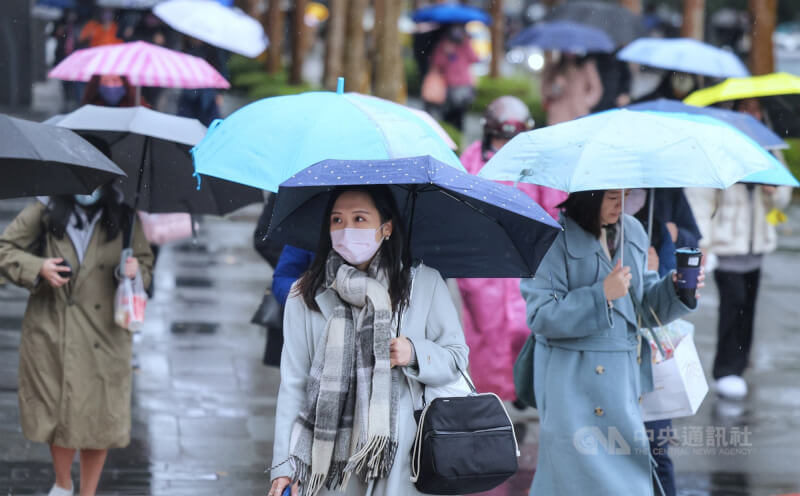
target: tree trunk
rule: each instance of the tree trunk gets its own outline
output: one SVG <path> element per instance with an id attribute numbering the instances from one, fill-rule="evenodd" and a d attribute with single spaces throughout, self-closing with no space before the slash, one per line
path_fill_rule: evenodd
<path id="1" fill-rule="evenodd" d="M 343 64 L 344 60 L 344 48 L 347 18 L 346 13 L 348 0 L 331 0 L 329 8 L 329 16 L 327 30 L 326 41 L 325 64 L 323 82 L 324 88 L 330 91 L 335 91 L 338 77 L 343 76 L 344 72 Z"/>
<path id="2" fill-rule="evenodd" d="M 365 91 L 366 82 L 365 78 L 366 72 L 365 37 L 363 26 L 363 19 L 368 0 L 348 0 L 348 4 L 344 62 L 344 72 L 346 89 L 349 91 Z"/>
<path id="3" fill-rule="evenodd" d="M 398 22 L 404 2 L 397 0 L 375 0 L 376 17 L 375 32 L 376 39 L 375 78 L 373 84 L 373 92 L 376 96 L 390 100 L 401 101 L 404 76 L 400 37 Z"/>
<path id="4" fill-rule="evenodd" d="M 628 9 L 638 15 L 641 15 L 642 11 L 642 5 L 641 0 L 619 0 L 620 5 Z"/>
<path id="5" fill-rule="evenodd" d="M 280 0 L 269 0 L 268 8 L 262 21 L 269 40 L 269 44 L 267 50 L 267 55 L 266 68 L 268 73 L 278 73 L 282 68 L 283 27 L 284 20 L 283 13 L 281 9 Z"/>
<path id="6" fill-rule="evenodd" d="M 490 71 L 489 76 L 492 78 L 498 78 L 500 75 L 500 64 L 505 54 L 504 39 L 505 20 L 503 13 L 503 0 L 491 0 L 491 12 L 492 23 L 490 28 L 491 34 L 491 52 Z"/>
<path id="7" fill-rule="evenodd" d="M 752 44 L 749 59 L 750 70 L 752 74 L 757 75 L 766 74 L 774 72 L 774 56 L 772 36 L 776 25 L 777 6 L 778 0 L 748 0 L 748 7 L 753 20 L 751 28 L 751 32 Z"/>
<path id="8" fill-rule="evenodd" d="M 306 31 L 304 16 L 307 0 L 294 0 L 294 5 L 295 9 L 293 18 L 292 33 L 292 60 L 289 78 L 289 83 L 293 85 L 298 85 L 303 83 L 302 72 L 305 56 L 305 49 L 304 35 Z"/>
<path id="9" fill-rule="evenodd" d="M 702 41 L 704 40 L 704 20 L 705 0 L 684 0 L 683 23 L 681 31 L 681 36 Z"/>

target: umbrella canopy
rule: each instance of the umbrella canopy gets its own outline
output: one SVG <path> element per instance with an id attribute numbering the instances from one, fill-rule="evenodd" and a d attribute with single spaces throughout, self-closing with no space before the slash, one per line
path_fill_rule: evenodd
<path id="1" fill-rule="evenodd" d="M 595 1 L 564 2 L 553 8 L 545 18 L 546 21 L 566 20 L 580 23 L 600 29 L 609 35 L 618 47 L 626 44 L 643 35 L 644 31 L 641 17 L 635 14 L 628 9 L 615 4 Z"/>
<path id="2" fill-rule="evenodd" d="M 268 40 L 260 22 L 244 13 L 239 9 L 225 6 L 214 0 L 170 0 L 154 6 L 153 13 L 175 30 L 203 41 L 211 45 L 248 57 L 254 58 L 258 56 L 267 48 Z"/>
<path id="3" fill-rule="evenodd" d="M 735 54 L 702 42 L 693 39 L 685 38 L 666 39 L 660 38 L 643 38 L 635 41 L 620 51 L 617 56 L 621 60 L 663 69 L 722 78 L 749 76 L 748 70 Z"/>
<path id="4" fill-rule="evenodd" d="M 412 260 L 420 260 L 440 271 L 444 277 L 532 277 L 541 260 L 560 230 L 560 226 L 536 203 L 518 190 L 459 171 L 428 156 L 392 160 L 325 160 L 308 168 L 281 184 L 267 237 L 312 250 L 317 248 L 330 192 L 338 186 L 388 184 L 403 217 Z"/>
<path id="5" fill-rule="evenodd" d="M 680 113 L 706 115 L 725 122 L 742 132 L 766 149 L 783 149 L 788 148 L 788 144 L 783 141 L 779 136 L 762 123 L 748 114 L 744 113 L 712 107 L 698 107 L 687 105 L 676 100 L 662 99 L 658 99 L 626 106 L 628 110 L 643 111 L 676 112 Z"/>
<path id="6" fill-rule="evenodd" d="M 104 155 L 89 143 L 71 131 L 53 126 L 15 118 L 0 113 L 0 169 L 3 179 L 0 183 L 0 199 L 44 195 L 89 194 L 97 187 L 125 173 Z"/>
<path id="7" fill-rule="evenodd" d="M 574 53 L 605 52 L 604 53 L 614 52 L 615 46 L 610 36 L 598 28 L 567 20 L 541 22 L 526 29 L 511 40 L 510 46 L 534 46 L 546 50 L 556 50 Z"/>
<path id="8" fill-rule="evenodd" d="M 765 75 L 742 78 L 733 78 L 716 85 L 695 92 L 689 95 L 683 102 L 689 105 L 705 106 L 720 102 L 752 98 L 759 98 L 762 105 L 767 111 L 772 127 L 779 135 L 786 137 L 800 137 L 800 81 L 800 77 L 785 73 L 774 73 Z"/>
<path id="9" fill-rule="evenodd" d="M 122 181 L 122 186 L 125 202 L 136 209 L 154 213 L 183 212 L 198 214 L 224 215 L 246 205 L 262 201 L 263 197 L 259 190 L 216 178 L 209 178 L 203 181 L 199 190 L 189 151 L 205 135 L 205 127 L 197 120 L 165 114 L 141 107 L 118 108 L 88 105 L 61 117 L 56 125 L 74 130 L 89 140 L 106 144 L 110 149 L 113 160 L 128 173 L 128 178 Z"/>
<path id="10" fill-rule="evenodd" d="M 418 9 L 412 13 L 411 18 L 415 23 L 430 22 L 442 24 L 453 23 L 467 23 L 473 21 L 479 21 L 487 24 L 491 24 L 491 16 L 483 10 L 462 4 L 445 3 L 428 6 Z"/>
<path id="11" fill-rule="evenodd" d="M 498 151 L 478 174 L 483 177 L 496 180 L 520 180 L 569 192 L 626 188 L 681 187 L 703 187 L 726 188 L 750 174 L 773 167 L 775 159 L 748 137 L 732 127 L 713 118 L 699 115 L 650 112 L 635 112 L 623 109 L 604 112 L 567 122 L 520 134 Z"/>
<path id="12" fill-rule="evenodd" d="M 388 101 L 355 93 L 309 92 L 305 94 L 267 98 L 250 104 L 238 110 L 221 122 L 213 123 L 204 139 L 193 151 L 196 170 L 201 174 L 222 178 L 275 192 L 281 183 L 302 169 L 326 159 L 379 159 L 429 155 L 453 167 L 464 170 L 457 156 L 429 125 L 406 107 Z"/>
<path id="13" fill-rule="evenodd" d="M 49 72 L 48 77 L 71 81 L 89 81 L 93 75 L 115 75 L 126 76 L 132 85 L 191 89 L 204 88 L 219 88 L 228 89 L 230 85 L 221 74 L 203 59 L 141 41 L 77 50 L 67 57 Z"/>
<path id="14" fill-rule="evenodd" d="M 771 169 L 762 171 L 749 175 L 740 181 L 744 183 L 764 184 L 778 186 L 800 187 L 800 183 L 789 171 L 784 165 L 776 161 Z"/>

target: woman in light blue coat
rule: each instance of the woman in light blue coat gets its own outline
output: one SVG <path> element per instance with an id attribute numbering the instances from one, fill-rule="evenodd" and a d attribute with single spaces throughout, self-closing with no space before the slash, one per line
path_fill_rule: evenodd
<path id="1" fill-rule="evenodd" d="M 622 214 L 622 190 L 573 193 L 562 205 L 563 211 L 561 220 L 564 230 L 551 247 L 533 279 L 523 280 L 520 290 L 527 303 L 528 324 L 536 338 L 534 365 L 534 389 L 540 416 L 540 441 L 537 468 L 531 492 L 534 496 L 589 494 L 616 495 L 652 495 L 654 486 L 652 462 L 639 404 L 642 392 L 653 390 L 649 346 L 642 346 L 639 334 L 639 314 L 642 327 L 654 325 L 651 308 L 665 324 L 691 311 L 678 297 L 673 272 L 661 279 L 656 272 L 645 270 L 649 243 L 641 224 L 633 217 Z"/>

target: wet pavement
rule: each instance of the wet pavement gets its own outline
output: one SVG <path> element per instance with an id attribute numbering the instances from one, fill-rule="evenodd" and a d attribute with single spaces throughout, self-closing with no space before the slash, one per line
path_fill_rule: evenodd
<path id="1" fill-rule="evenodd" d="M 270 269 L 251 248 L 252 231 L 260 209 L 256 205 L 224 219 L 204 218 L 197 239 L 168 246 L 161 251 L 156 271 L 156 293 L 147 310 L 147 322 L 135 345 L 139 370 L 134 374 L 132 442 L 126 449 L 112 450 L 100 484 L 99 495 L 265 495 L 268 477 L 263 472 L 271 458 L 275 403 L 279 379 L 278 370 L 260 365 L 265 337 L 263 330 L 248 323 L 270 278 Z M 680 496 L 769 496 L 800 492 L 800 473 L 797 462 L 800 449 L 800 307 L 797 303 L 800 289 L 800 205 L 789 210 L 790 222 L 782 227 L 781 250 L 766 259 L 759 302 L 752 366 L 747 375 L 752 391 L 744 402 L 724 402 L 709 394 L 695 417 L 675 420 L 675 443 L 670 448 L 676 468 Z M 0 285 L 0 495 L 45 494 L 54 480 L 47 446 L 27 442 L 20 433 L 16 394 L 19 330 L 27 296 L 24 290 Z M 519 473 L 491 495 L 526 496 L 535 470 L 538 426 L 533 415 L 512 413 L 518 420 L 522 454 Z M 716 290 L 711 281 L 692 320 L 697 326 L 696 343 L 708 376 L 715 342 Z M 23 200 L 0 200 L 0 229 L 27 203 Z M 43 97 L 58 101 L 48 91 L 40 91 L 40 103 L 31 117 L 55 112 Z M 78 479 L 76 463 L 72 478 Z"/>

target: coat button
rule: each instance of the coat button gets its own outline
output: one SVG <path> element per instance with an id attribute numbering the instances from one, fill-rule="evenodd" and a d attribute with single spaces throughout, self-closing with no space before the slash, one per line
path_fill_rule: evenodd
<path id="1" fill-rule="evenodd" d="M 601 375 L 603 374 L 605 370 L 603 366 L 602 365 L 598 365 L 595 369 L 596 374 Z"/>
<path id="2" fill-rule="evenodd" d="M 14 262 L 13 265 L 15 268 L 19 268 L 20 267 L 20 263 L 18 262 Z"/>
<path id="3" fill-rule="evenodd" d="M 99 264 L 98 268 L 101 270 L 104 270 L 105 269 L 105 265 L 103 264 Z"/>
<path id="4" fill-rule="evenodd" d="M 100 304 L 96 304 L 94 308 L 97 310 L 100 310 L 101 309 L 101 305 Z"/>
<path id="5" fill-rule="evenodd" d="M 95 341 L 94 346 L 95 349 L 99 349 L 100 347 L 99 343 L 97 341 L 96 343 Z"/>
<path id="6" fill-rule="evenodd" d="M 596 407 L 598 408 L 595 408 L 594 412 L 596 416 L 601 417 L 604 415 L 604 411 L 602 408 Z"/>

